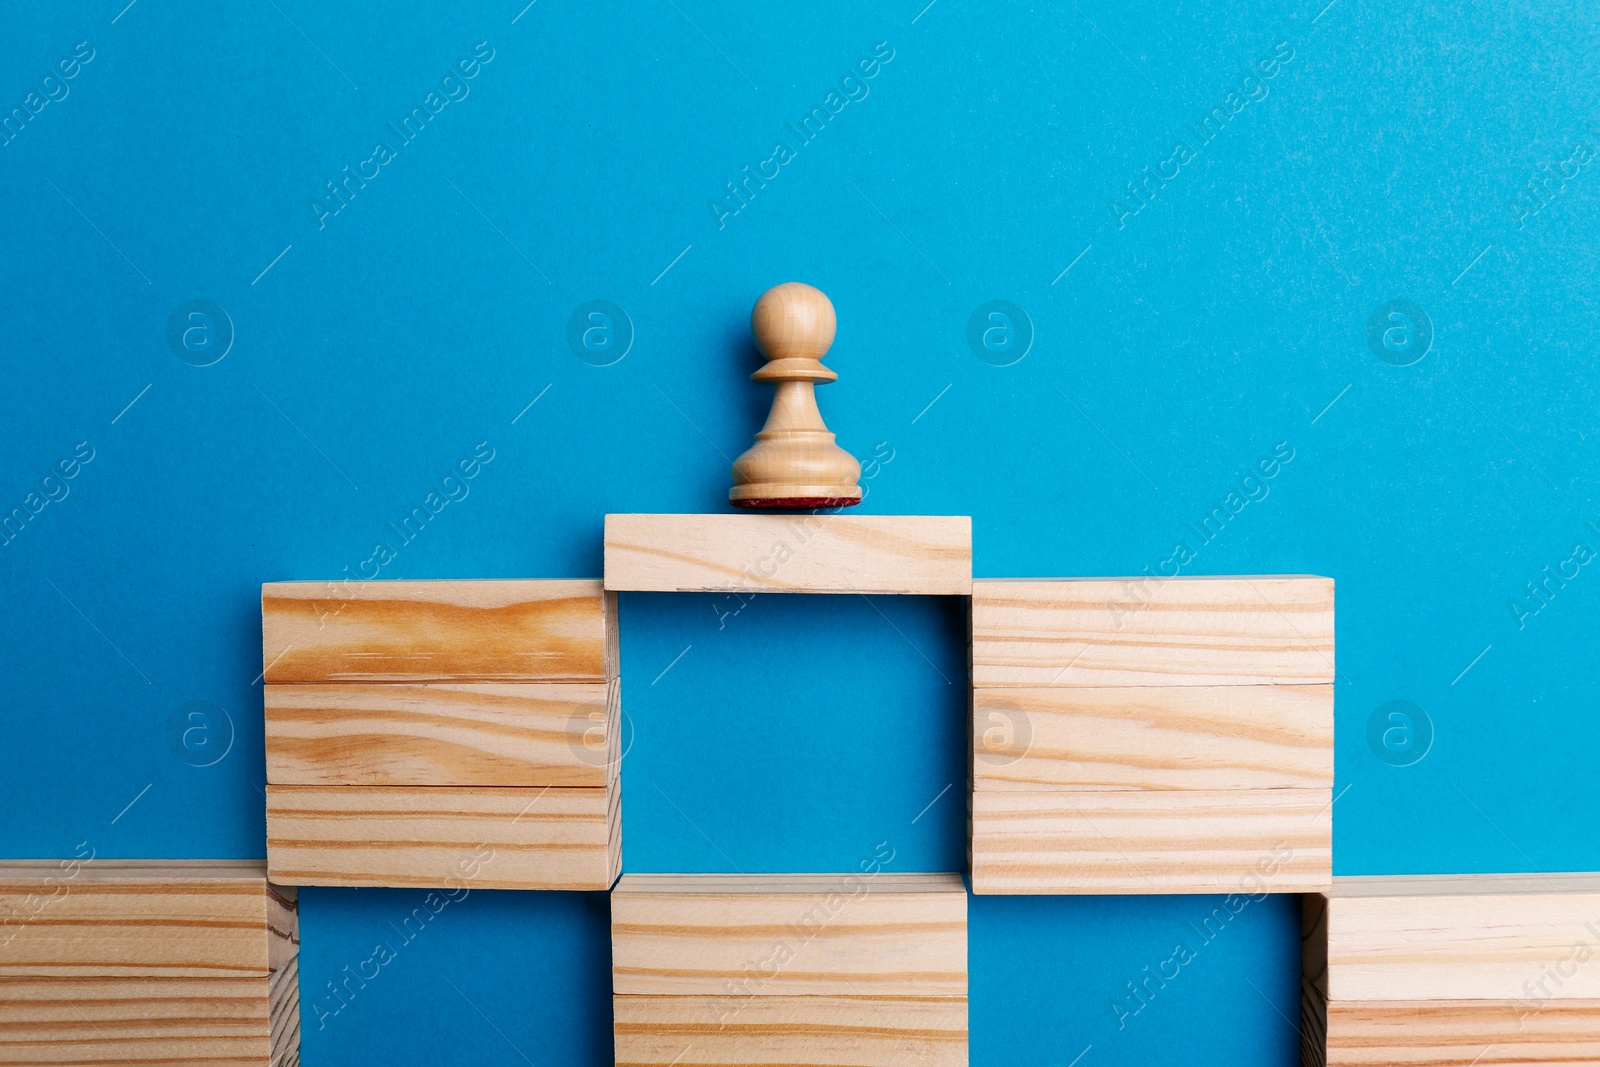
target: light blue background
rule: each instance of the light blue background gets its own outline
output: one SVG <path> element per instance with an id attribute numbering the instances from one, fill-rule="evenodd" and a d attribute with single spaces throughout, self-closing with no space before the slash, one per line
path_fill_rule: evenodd
<path id="1" fill-rule="evenodd" d="M 1520 624 L 1511 602 L 1596 533 L 1598 167 L 1586 165 L 1519 225 L 1510 205 L 1525 184 L 1600 137 L 1595 9 L 1580 3 L 1113 5 L 1101 2 L 734 5 L 688 0 L 363 6 L 110 0 L 10 10 L 0 49 L 0 108 L 9 113 L 83 40 L 96 55 L 0 154 L 0 291 L 7 331 L 0 514 L 20 506 L 82 441 L 95 456 L 0 554 L 7 745 L 0 775 L 0 855 L 62 857 L 86 840 L 103 856 L 257 857 L 263 854 L 259 583 L 352 571 L 480 440 L 496 458 L 382 573 L 385 578 L 595 576 L 604 512 L 723 510 L 729 459 L 747 446 L 767 405 L 746 326 L 752 300 L 771 283 L 804 279 L 831 295 L 841 323 L 821 407 L 843 445 L 865 458 L 883 444 L 865 513 L 972 514 L 979 576 L 1109 575 L 1151 571 L 1281 441 L 1295 456 L 1184 573 L 1320 573 L 1338 579 L 1337 872 L 1581 870 L 1600 867 L 1594 794 L 1597 578 L 1585 567 Z M 825 870 L 851 867 L 886 840 L 900 870 L 952 869 L 964 857 L 964 640 L 959 602 L 762 597 L 720 624 L 714 597 L 624 597 L 625 865 L 632 870 Z M 972 1061 L 980 1065 L 1144 1064 L 1179 1047 L 1195 1066 L 1296 1062 L 1297 926 L 1292 898 L 1254 903 L 1123 1030 L 1109 1005 L 1217 902 L 1210 898 L 972 900 Z M 311 1003 L 421 901 L 405 891 L 306 890 L 302 898 L 305 1062 L 589 1064 L 609 1061 L 604 897 L 476 892 L 444 913 L 320 1030 Z M 881 42 L 895 58 L 721 230 L 708 204 Z M 1120 221 L 1105 206 L 1282 41 L 1295 55 L 1149 205 Z M 495 58 L 321 230 L 310 202 L 485 40 Z M 995 368 L 967 348 L 968 316 L 994 298 L 1023 307 L 1036 334 L 1026 359 Z M 636 337 L 624 360 L 596 368 L 568 348 L 567 318 L 593 298 L 625 308 Z M 196 298 L 220 305 L 237 335 L 225 359 L 194 368 L 167 346 L 168 318 Z M 1368 317 L 1396 298 L 1424 308 L 1434 339 L 1420 363 L 1391 367 L 1367 346 Z M 1393 767 L 1368 746 L 1368 718 L 1391 699 L 1421 706 L 1435 736 L 1421 762 Z M 210 707 L 198 744 L 179 744 L 193 702 Z"/>

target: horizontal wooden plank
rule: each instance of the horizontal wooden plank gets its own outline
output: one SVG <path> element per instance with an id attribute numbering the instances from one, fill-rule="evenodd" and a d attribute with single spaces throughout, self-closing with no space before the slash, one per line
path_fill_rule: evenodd
<path id="1" fill-rule="evenodd" d="M 978 689 L 973 692 L 973 784 L 975 789 L 1203 789 L 1325 787 L 1333 782 L 1333 686 L 1244 686 L 1084 687 Z"/>
<path id="2" fill-rule="evenodd" d="M 620 856 L 617 784 L 602 788 L 427 787 L 269 785 L 266 790 L 268 867 L 272 881 L 288 885 L 527 889 L 605 890 L 613 882 Z"/>
<path id="3" fill-rule="evenodd" d="M 560 681 L 565 682 L 604 682 L 616 676 L 615 601 L 596 581 L 438 581 L 312 582 L 269 583 L 262 586 L 264 677 L 267 683 Z"/>
<path id="4" fill-rule="evenodd" d="M 1331 790 L 1325 789 L 975 791 L 971 796 L 971 868 L 974 894 L 1147 894 L 1305 892 L 1325 888 L 1331 881 Z"/>
<path id="5" fill-rule="evenodd" d="M 1328 684 L 1334 680 L 1334 584 L 1330 578 L 1262 576 L 1230 578 L 982 580 L 974 583 L 972 607 L 972 680 L 974 687 L 1029 686 L 1149 686 L 1249 684 L 1298 685 Z"/>
<path id="6" fill-rule="evenodd" d="M 831 515 L 700 515 L 612 514 L 605 517 L 604 579 L 607 590 L 674 592 L 769 592 L 967 595 L 972 591 L 970 517 Z"/>
<path id="7" fill-rule="evenodd" d="M 1553 1000 L 1541 1008 L 1530 1002 L 1413 1000 L 1401 1001 L 1337 1003 L 1330 1005 L 1326 1019 L 1326 1060 L 1327 1067 L 1505 1067 L 1544 1064 L 1600 1064 L 1600 1000 Z"/>
<path id="8" fill-rule="evenodd" d="M 113 1064 L 179 1064 L 212 1067 L 276 1067 L 297 1062 L 299 1032 L 296 990 L 292 971 L 283 978 L 204 978 L 0 977 L 0 1064 L 9 1067 L 102 1067 Z"/>
<path id="9" fill-rule="evenodd" d="M 767 876 L 754 887 L 730 888 L 727 876 L 714 876 L 699 886 L 694 876 L 625 875 L 611 895 L 614 991 L 619 995 L 790 996 L 964 996 L 967 989 L 967 939 L 966 894 L 960 875 L 899 875 L 882 883 L 868 875 Z"/>
<path id="10" fill-rule="evenodd" d="M 619 1067 L 851 1067 L 965 1067 L 968 1062 L 968 1004 L 964 997 L 702 996 L 618 996 L 614 998 L 615 1062 Z"/>
<path id="11" fill-rule="evenodd" d="M 265 865 L 258 861 L 137 861 L 90 859 L 54 861 L 0 861 L 0 976 L 35 976 L 263 978 L 285 966 L 299 948 L 295 891 L 267 885 Z"/>
<path id="12" fill-rule="evenodd" d="M 1595 875 L 1554 875 L 1540 891 L 1538 875 L 1482 876 L 1433 880 L 1447 891 L 1428 895 L 1417 891 L 1431 880 L 1412 876 L 1395 879 L 1396 893 L 1383 895 L 1381 878 L 1337 879 L 1326 904 L 1327 993 L 1331 1002 L 1406 1000 L 1600 1000 L 1600 963 L 1589 960 L 1600 953 L 1600 886 Z"/>
<path id="13" fill-rule="evenodd" d="M 265 715 L 267 782 L 286 785 L 605 786 L 617 771 L 617 683 L 343 684 L 265 685 Z"/>

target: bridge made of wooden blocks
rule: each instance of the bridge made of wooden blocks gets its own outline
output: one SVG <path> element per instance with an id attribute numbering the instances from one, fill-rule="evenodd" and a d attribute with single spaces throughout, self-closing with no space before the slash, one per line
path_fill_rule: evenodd
<path id="1" fill-rule="evenodd" d="M 1328 892 L 1304 898 L 1303 1058 L 1306 1067 L 1370 1067 L 1393 1064 L 1426 1064 L 1430 1067 L 1488 1067 L 1511 1064 L 1596 1064 L 1600 1055 L 1600 874 L 1339 877 Z"/>
<path id="2" fill-rule="evenodd" d="M 1235 578 L 984 580 L 974 582 L 971 607 L 972 769 L 970 862 L 974 893 L 1102 893 L 1304 892 L 1330 885 L 1333 760 L 1333 582 L 1312 576 Z"/>
<path id="3" fill-rule="evenodd" d="M 971 596 L 971 884 L 974 893 L 1306 893 L 1303 1029 L 1306 1067 L 1600 1062 L 1600 874 L 1331 878 L 1334 583 L 1317 577 L 972 580 L 970 519 L 949 517 L 608 515 L 604 581 L 298 582 L 263 586 L 268 863 L 49 861 L 0 863 L 0 1063 L 294 1062 L 299 1041 L 294 894 L 266 883 L 608 890 L 619 874 L 617 591 L 876 593 Z M 960 874 L 626 875 L 611 893 L 616 1062 L 643 1065 L 963 1066 L 967 1061 L 967 898 Z"/>
<path id="4" fill-rule="evenodd" d="M 843 875 L 624 875 L 611 895 L 616 1063 L 662 1067 L 736 1064 L 758 1067 L 803 1064 L 878 1067 L 914 1063 L 935 1067 L 963 1067 L 967 1062 L 967 896 L 959 874 L 891 874 L 881 872 Z"/>
<path id="5" fill-rule="evenodd" d="M 300 1035 L 297 975 L 298 933 L 295 891 L 269 885 L 260 861 L 139 861 L 90 858 L 66 860 L 0 861 L 0 1064 L 80 1065 L 206 1063 L 293 1065 L 297 1063 Z"/>
<path id="6" fill-rule="evenodd" d="M 1325 888 L 1331 877 L 1333 582 L 1309 577 L 973 580 L 969 517 L 804 515 L 607 515 L 604 581 L 298 582 L 263 586 L 270 869 L 288 884 L 434 886 L 465 876 L 483 888 L 605 888 L 618 872 L 616 591 L 864 593 L 970 596 L 973 748 L 970 855 L 975 893 L 1082 893 L 1295 892 Z"/>
<path id="7" fill-rule="evenodd" d="M 276 582 L 262 587 L 267 779 L 267 855 L 271 879 L 290 885 L 604 890 L 613 883 L 620 865 L 618 754 L 619 687 L 615 597 L 595 581 Z"/>

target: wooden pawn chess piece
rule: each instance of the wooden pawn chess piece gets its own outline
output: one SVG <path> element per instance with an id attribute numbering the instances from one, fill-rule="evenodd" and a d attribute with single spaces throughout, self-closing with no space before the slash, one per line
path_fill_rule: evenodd
<path id="1" fill-rule="evenodd" d="M 774 403 L 754 446 L 740 456 L 732 466 L 734 483 L 728 497 L 736 507 L 769 509 L 833 508 L 853 506 L 861 501 L 859 462 L 838 444 L 821 417 L 814 393 L 815 384 L 836 381 L 838 374 L 820 363 L 835 338 L 836 316 L 832 304 L 823 292 L 803 283 L 786 282 L 769 289 L 757 301 L 750 319 L 755 340 L 767 363 L 750 377 L 754 381 L 775 383 Z"/>

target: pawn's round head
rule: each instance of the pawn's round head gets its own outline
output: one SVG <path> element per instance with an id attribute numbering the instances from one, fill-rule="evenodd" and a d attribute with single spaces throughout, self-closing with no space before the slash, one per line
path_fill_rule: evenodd
<path id="1" fill-rule="evenodd" d="M 835 337 L 836 317 L 833 306 L 826 295 L 814 287 L 799 282 L 786 282 L 767 290 L 756 302 L 751 319 L 751 326 L 758 348 L 767 359 L 803 358 L 819 360 L 826 354 Z"/>

